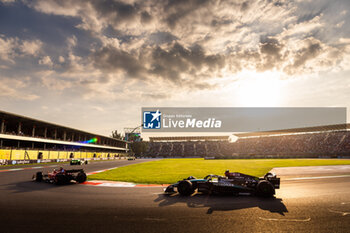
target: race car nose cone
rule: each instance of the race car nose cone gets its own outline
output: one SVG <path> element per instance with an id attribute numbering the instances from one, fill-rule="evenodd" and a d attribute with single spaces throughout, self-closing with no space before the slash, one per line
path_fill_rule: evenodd
<path id="1" fill-rule="evenodd" d="M 174 192 L 174 187 L 173 186 L 169 186 L 163 191 L 166 193 L 174 193 L 175 191 Z"/>

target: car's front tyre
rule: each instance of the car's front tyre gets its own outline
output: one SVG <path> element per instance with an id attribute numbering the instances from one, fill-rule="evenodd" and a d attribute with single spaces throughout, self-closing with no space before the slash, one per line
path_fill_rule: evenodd
<path id="1" fill-rule="evenodd" d="M 37 172 L 35 176 L 35 181 L 37 182 L 41 182 L 43 180 L 43 176 L 42 172 Z"/>
<path id="2" fill-rule="evenodd" d="M 188 180 L 183 180 L 182 182 L 181 180 L 177 186 L 178 191 L 181 195 L 186 196 L 188 196 L 194 193 L 195 189 L 193 186 L 192 182 Z"/>

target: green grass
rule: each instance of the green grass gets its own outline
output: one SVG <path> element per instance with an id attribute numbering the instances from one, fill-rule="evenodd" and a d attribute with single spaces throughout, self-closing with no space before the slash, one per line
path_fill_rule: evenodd
<path id="1" fill-rule="evenodd" d="M 224 175 L 223 174 L 227 168 L 232 172 L 240 172 L 256 176 L 262 176 L 273 168 L 278 167 L 309 166 L 332 165 L 350 165 L 350 159 L 246 159 L 224 160 L 185 159 L 164 159 L 162 160 L 130 165 L 88 176 L 89 180 L 109 180 L 124 181 L 138 183 L 142 183 L 167 184 L 176 182 L 191 175 L 201 179 L 208 174 Z"/>

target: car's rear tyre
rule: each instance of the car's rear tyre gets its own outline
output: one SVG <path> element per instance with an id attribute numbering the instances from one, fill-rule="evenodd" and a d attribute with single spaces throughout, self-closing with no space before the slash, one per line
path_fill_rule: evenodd
<path id="1" fill-rule="evenodd" d="M 35 177 L 35 181 L 37 182 L 41 182 L 43 180 L 43 176 L 42 172 L 37 172 Z"/>
<path id="2" fill-rule="evenodd" d="M 83 172 L 79 172 L 76 177 L 76 182 L 81 183 L 85 182 L 87 178 L 86 174 Z"/>
<path id="3" fill-rule="evenodd" d="M 269 181 L 265 180 L 260 180 L 257 186 L 257 193 L 259 196 L 268 197 L 272 197 L 275 193 L 275 189 L 271 183 Z"/>
<path id="4" fill-rule="evenodd" d="M 68 177 L 67 177 L 63 174 L 56 174 L 55 179 L 54 177 L 54 182 L 56 185 L 60 185 L 69 183 L 70 181 Z"/>
<path id="5" fill-rule="evenodd" d="M 180 181 L 177 187 L 179 193 L 184 196 L 188 196 L 194 193 L 195 190 L 191 181 L 187 180 L 182 180 L 184 181 Z"/>

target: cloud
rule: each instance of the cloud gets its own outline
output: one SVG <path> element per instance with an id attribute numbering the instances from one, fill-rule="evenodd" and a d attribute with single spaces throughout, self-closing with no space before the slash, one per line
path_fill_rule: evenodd
<path id="1" fill-rule="evenodd" d="M 153 18 L 147 11 L 142 11 L 141 14 L 141 23 L 143 24 L 147 24 L 151 22 Z"/>
<path id="2" fill-rule="evenodd" d="M 219 54 L 207 54 L 205 50 L 199 45 L 193 45 L 190 47 L 186 47 L 176 42 L 172 43 L 168 43 L 166 47 L 154 46 L 141 49 L 138 54 L 134 54 L 115 47 L 111 45 L 104 47 L 92 54 L 91 58 L 93 65 L 103 73 L 113 73 L 113 79 L 117 78 L 118 80 L 128 79 L 147 80 L 158 83 L 167 82 L 172 86 L 182 86 L 187 89 L 201 89 L 213 87 L 204 82 L 209 78 L 216 76 L 225 65 L 225 57 Z"/>
<path id="3" fill-rule="evenodd" d="M 79 6 L 81 5 L 79 1 L 70 0 L 66 1 L 52 0 L 44 1 L 46 0 L 37 0 L 39 1 L 28 2 L 27 4 L 35 9 L 39 11 L 47 14 L 51 14 L 69 16 L 75 16 L 79 14 L 79 11 L 85 6 Z"/>
<path id="4" fill-rule="evenodd" d="M 136 84 L 141 81 L 149 84 L 156 82 L 170 90 L 209 90 L 220 87 L 220 77 L 233 77 L 243 70 L 252 70 L 257 72 L 278 71 L 289 77 L 306 74 L 343 69 L 345 67 L 347 40 L 350 36 L 343 35 L 334 42 L 327 39 L 327 29 L 332 27 L 336 32 L 347 26 L 346 12 L 332 17 L 338 26 L 334 27 L 327 22 L 332 12 L 326 11 L 323 3 L 319 5 L 311 2 L 266 0 L 250 1 L 241 0 L 227 1 L 203 0 L 166 0 L 162 1 L 106 0 L 97 1 L 89 0 L 38 0 L 26 3 L 32 8 L 42 13 L 79 19 L 73 27 L 79 28 L 86 37 L 77 34 L 69 36 L 66 42 L 66 50 L 58 55 L 45 53 L 43 44 L 35 40 L 20 49 L 19 53 L 41 57 L 38 61 L 42 70 L 45 65 L 53 69 L 60 86 L 68 89 L 62 80 L 68 80 L 89 90 L 94 87 L 102 92 L 108 84 L 108 95 L 115 96 L 112 86 Z M 0 59 L 14 61 L 16 46 L 25 44 L 17 38 L 3 38 L 0 44 L 5 44 L 0 52 Z M 145 90 L 140 89 L 140 95 L 146 94 Z M 83 49 L 81 43 L 85 43 Z"/>
<path id="5" fill-rule="evenodd" d="M 306 20 L 300 23 L 293 24 L 291 25 L 280 34 L 281 37 L 285 38 L 287 37 L 298 36 L 298 37 L 310 35 L 315 33 L 315 30 L 317 30 L 323 27 L 323 23 L 321 23 L 322 14 L 320 14 L 309 20 Z"/>
<path id="6" fill-rule="evenodd" d="M 159 31 L 157 32 L 151 33 L 148 38 L 148 43 L 152 44 L 159 45 L 167 43 L 170 43 L 178 39 L 178 38 L 170 33 L 170 32 Z"/>
<path id="7" fill-rule="evenodd" d="M 283 58 L 283 54 L 281 53 L 283 46 L 278 40 L 270 38 L 269 38 L 264 41 L 261 41 L 260 45 L 259 45 L 261 60 L 261 62 L 257 64 L 257 70 L 262 71 L 264 71 L 274 69 L 278 69 L 281 64 Z"/>
<path id="8" fill-rule="evenodd" d="M 286 60 L 284 63 L 283 71 L 287 74 L 292 76 L 296 74 L 316 73 L 323 70 L 327 69 L 332 68 L 335 63 L 328 59 L 334 59 L 329 56 L 332 50 L 333 55 L 339 52 L 338 50 L 324 44 L 320 41 L 314 38 L 307 38 L 299 41 L 297 46 L 294 51 L 286 56 Z M 328 64 L 325 62 L 329 60 Z M 341 55 L 340 52 L 337 56 Z M 320 64 L 322 61 L 323 65 Z"/>
<path id="9" fill-rule="evenodd" d="M 295 59 L 293 65 L 293 67 L 297 68 L 304 64 L 309 60 L 314 58 L 320 53 L 321 47 L 320 43 L 314 43 L 310 42 L 310 44 L 306 47 L 302 49 L 296 54 Z"/>
<path id="10" fill-rule="evenodd" d="M 108 46 L 101 49 L 92 55 L 92 59 L 95 66 L 100 69 L 107 72 L 112 72 L 121 71 L 130 78 L 143 78 L 146 70 L 137 58 L 131 54 L 125 51 L 116 48 L 111 46 Z"/>
<path id="11" fill-rule="evenodd" d="M 22 100 L 31 101 L 38 99 L 39 97 L 38 95 L 31 93 L 26 90 L 26 88 L 28 85 L 29 79 L 21 80 L 11 78 L 3 77 L 0 76 L 0 98 L 5 98 Z"/>
<path id="12" fill-rule="evenodd" d="M 38 11 L 49 14 L 61 15 L 66 16 L 80 17 L 82 21 L 77 27 L 97 33 L 101 31 L 110 24 L 114 28 L 119 29 L 123 28 L 125 30 L 129 28 L 134 29 L 134 22 L 136 19 L 139 24 L 142 18 L 143 23 L 150 21 L 152 17 L 145 11 L 140 11 L 139 4 L 133 3 L 128 3 L 123 1 L 105 0 L 100 1 L 88 0 L 70 0 L 66 1 L 50 0 L 38 0 L 28 4 Z"/>
<path id="13" fill-rule="evenodd" d="M 63 56 L 59 56 L 58 60 L 60 63 L 64 63 L 65 62 L 65 58 Z"/>
<path id="14" fill-rule="evenodd" d="M 22 52 L 27 55 L 31 55 L 36 56 L 38 55 L 40 51 L 42 46 L 42 42 L 39 40 L 33 40 L 31 41 L 23 41 L 21 45 L 19 47 Z"/>
<path id="15" fill-rule="evenodd" d="M 0 36 L 0 59 L 2 59 L 4 61 L 8 61 L 14 63 L 13 58 L 15 55 L 15 51 L 14 51 L 17 45 L 17 39 L 15 38 L 1 38 Z"/>
<path id="16" fill-rule="evenodd" d="M 350 38 L 339 38 L 339 42 L 342 44 L 350 44 Z"/>
<path id="17" fill-rule="evenodd" d="M 162 99 L 166 99 L 171 97 L 171 95 L 166 93 L 144 93 L 140 96 L 143 98 L 148 99 L 154 100 L 152 99 L 158 99 L 156 100 Z"/>
<path id="18" fill-rule="evenodd" d="M 41 50 L 42 44 L 43 43 L 39 40 L 22 40 L 16 37 L 5 37 L 4 35 L 0 35 L 0 59 L 11 63 L 15 63 L 14 59 L 17 57 L 29 55 L 34 56 L 38 56 Z"/>
<path id="19" fill-rule="evenodd" d="M 212 2 L 208 0 L 167 0 L 169 1 L 164 1 L 165 3 L 163 7 L 165 14 L 165 21 L 169 26 L 170 28 L 174 28 L 179 22 L 186 19 L 188 15 L 193 14 L 200 9 L 207 6 Z"/>
<path id="20" fill-rule="evenodd" d="M 50 57 L 51 56 L 45 56 L 39 60 L 39 64 L 42 65 L 53 66 L 53 63 Z"/>
<path id="21" fill-rule="evenodd" d="M 69 81 L 60 79 L 56 77 L 45 77 L 47 78 L 43 78 L 42 81 L 43 86 L 44 86 L 50 89 L 50 90 L 61 91 L 66 90 L 64 89 L 70 88 L 75 84 Z"/>
<path id="22" fill-rule="evenodd" d="M 10 4 L 15 2 L 17 0 L 0 0 L 0 2 L 1 2 L 5 4 Z"/>
<path id="23" fill-rule="evenodd" d="M 206 54 L 204 49 L 199 45 L 194 45 L 188 48 L 187 48 L 176 42 L 167 49 L 163 49 L 159 47 L 155 48 L 152 53 L 152 61 L 150 65 L 150 73 L 155 75 L 161 77 L 174 81 L 181 81 L 181 79 L 193 79 L 198 77 L 203 72 L 211 73 L 211 71 L 215 71 L 219 70 L 224 67 L 225 60 L 224 56 L 219 55 L 215 54 L 209 55 Z"/>
<path id="24" fill-rule="evenodd" d="M 44 71 L 40 71 L 35 74 L 36 77 L 39 77 L 41 87 L 45 89 L 61 92 L 65 90 L 73 87 L 77 82 L 76 80 L 61 78 L 55 71 L 51 70 L 46 70 Z"/>

